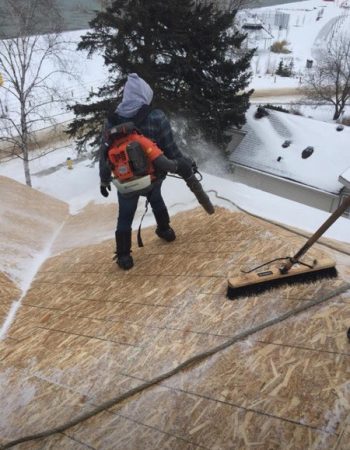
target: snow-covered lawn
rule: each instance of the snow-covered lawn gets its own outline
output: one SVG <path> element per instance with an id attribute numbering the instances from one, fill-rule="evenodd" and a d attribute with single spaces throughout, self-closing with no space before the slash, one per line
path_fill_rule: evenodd
<path id="1" fill-rule="evenodd" d="M 219 166 L 213 154 L 212 161 L 208 160 L 205 165 L 208 169 L 211 165 L 219 175 L 204 173 L 203 184 L 215 204 L 231 209 L 238 210 L 236 206 L 265 218 L 276 221 L 308 231 L 314 231 L 330 215 L 322 211 L 308 207 L 300 203 L 294 202 L 281 198 L 277 195 L 269 194 L 232 181 L 229 173 L 225 172 L 225 168 Z M 98 203 L 113 203 L 117 201 L 116 191 L 113 190 L 111 194 L 107 199 L 101 196 L 99 188 L 98 164 L 93 164 L 90 158 L 73 164 L 73 169 L 69 170 L 65 164 L 67 157 L 74 158 L 74 146 L 72 146 L 49 154 L 32 162 L 32 177 L 33 187 L 69 204 L 71 213 L 76 214 L 91 201 Z M 163 186 L 163 192 L 171 214 L 198 206 L 195 198 L 182 180 L 168 177 Z M 326 236 L 345 242 L 350 242 L 350 220 L 342 218 L 331 227 Z M 18 158 L 4 164 L 0 164 L 0 174 L 24 183 L 24 175 L 21 162 Z M 42 175 L 40 172 L 58 165 L 62 165 L 50 174 Z M 144 224 L 154 223 L 152 213 L 147 214 Z M 139 209 L 141 214 L 144 207 L 144 202 L 140 200 Z M 138 222 L 135 220 L 134 227 L 138 228 Z"/>
<path id="2" fill-rule="evenodd" d="M 291 87 L 299 87 L 306 69 L 306 61 L 315 59 L 315 51 L 323 45 L 336 34 L 350 31 L 350 8 L 345 8 L 340 5 L 345 4 L 344 0 L 337 0 L 333 2 L 327 2 L 323 0 L 308 0 L 308 1 L 292 3 L 265 8 L 251 9 L 241 13 L 245 22 L 254 19 L 259 20 L 270 34 L 270 38 L 266 43 L 262 40 L 254 42 L 252 37 L 250 45 L 258 47 L 257 52 L 253 59 L 252 68 L 254 75 L 250 86 L 256 89 L 267 89 Z M 293 62 L 294 77 L 282 77 L 273 75 L 281 59 L 286 63 Z M 277 54 L 270 51 L 269 47 L 274 41 L 287 41 L 288 54 Z M 288 27 L 280 29 L 276 20 L 276 13 L 287 16 Z"/>

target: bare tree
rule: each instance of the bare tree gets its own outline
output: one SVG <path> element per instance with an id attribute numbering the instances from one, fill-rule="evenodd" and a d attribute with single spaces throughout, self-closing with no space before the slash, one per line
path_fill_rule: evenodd
<path id="1" fill-rule="evenodd" d="M 307 98 L 320 105 L 333 105 L 334 109 L 333 120 L 337 120 L 343 112 L 347 102 L 350 98 L 350 36 L 345 33 L 333 36 L 324 49 L 319 50 L 315 63 L 314 68 L 310 69 L 304 81 L 304 90 Z"/>
<path id="2" fill-rule="evenodd" d="M 0 90 L 0 125 L 1 129 L 0 144 L 7 147 L 13 154 L 23 159 L 26 185 L 31 186 L 30 163 L 30 149 L 36 144 L 34 131 L 40 127 L 54 124 L 56 120 L 52 117 L 57 111 L 57 105 L 65 101 L 60 92 L 58 84 L 61 74 L 71 74 L 71 69 L 67 70 L 66 62 L 62 57 L 66 45 L 61 34 L 62 24 L 60 12 L 56 5 L 55 0 L 4 0 L 6 15 L 12 29 L 5 36 L 0 36 L 0 72 L 5 80 Z"/>

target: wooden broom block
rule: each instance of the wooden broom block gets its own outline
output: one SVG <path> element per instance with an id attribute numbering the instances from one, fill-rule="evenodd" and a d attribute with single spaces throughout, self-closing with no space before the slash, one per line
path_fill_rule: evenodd
<path id="1" fill-rule="evenodd" d="M 242 275 L 227 279 L 230 287 L 234 288 L 247 286 L 261 283 L 268 282 L 278 279 L 289 278 L 298 275 L 315 272 L 326 269 L 335 268 L 335 261 L 328 257 L 324 257 L 319 259 L 314 263 L 313 267 L 308 267 L 304 265 L 298 264 L 293 265 L 289 271 L 285 274 L 281 274 L 279 270 L 279 266 L 275 265 L 271 267 L 266 268 L 265 270 L 261 270 L 247 274 L 242 273 Z"/>

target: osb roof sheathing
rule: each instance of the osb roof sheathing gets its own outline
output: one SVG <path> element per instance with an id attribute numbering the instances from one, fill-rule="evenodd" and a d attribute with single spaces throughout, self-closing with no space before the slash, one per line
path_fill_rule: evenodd
<path id="1" fill-rule="evenodd" d="M 137 248 L 135 231 L 133 245 L 134 268 L 127 272 L 120 271 L 112 259 L 115 247 L 111 225 L 111 239 L 98 243 L 85 242 L 79 235 L 82 226 L 93 229 L 95 223 L 106 222 L 96 216 L 99 207 L 90 205 L 84 216 L 69 219 L 54 246 L 57 253 L 42 266 L 25 297 L 6 340 L 1 343 L 0 396 L 0 444 L 11 447 L 17 439 L 43 433 L 42 437 L 12 446 L 17 449 L 172 449 L 277 449 L 348 448 L 350 428 L 350 346 L 345 333 L 350 324 L 350 299 L 348 281 L 349 254 L 330 251 L 336 259 L 340 255 L 340 276 L 336 279 L 284 287 L 253 297 L 230 301 L 225 298 L 228 276 L 238 274 L 242 266 L 247 267 L 295 251 L 306 241 L 302 236 L 241 213 L 234 213 L 219 207 L 213 216 L 208 216 L 201 208 L 178 214 L 171 219 L 177 234 L 176 241 L 169 244 L 158 239 L 152 226 L 142 231 L 145 247 Z M 330 249 L 316 245 L 308 257 L 317 257 Z M 108 211 L 102 208 L 101 215 L 112 225 Z"/>
<path id="2" fill-rule="evenodd" d="M 21 294 L 20 289 L 16 286 L 14 282 L 8 278 L 5 274 L 0 272 L 0 323 L 3 323 L 10 309 L 12 302 L 17 300 Z"/>
<path id="3" fill-rule="evenodd" d="M 0 203 L 0 273 L 15 275 L 13 281 L 19 289 L 21 288 L 22 272 L 29 271 L 35 261 L 36 255 L 44 252 L 48 244 L 54 237 L 56 232 L 69 216 L 69 208 L 67 204 L 6 177 L 0 176 L 0 190 L 1 194 Z"/>

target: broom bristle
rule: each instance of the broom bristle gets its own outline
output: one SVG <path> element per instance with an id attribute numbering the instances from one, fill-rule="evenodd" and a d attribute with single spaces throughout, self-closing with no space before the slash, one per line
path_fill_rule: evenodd
<path id="1" fill-rule="evenodd" d="M 333 278 L 337 277 L 337 271 L 335 267 L 327 267 L 329 268 L 320 269 L 316 271 L 305 272 L 296 274 L 290 273 L 290 276 L 285 276 L 264 281 L 265 280 L 259 280 L 255 283 L 243 286 L 228 285 L 227 294 L 228 299 L 233 300 L 242 297 L 248 297 L 260 294 L 268 290 L 285 285 L 289 285 L 314 282 L 322 279 Z"/>

